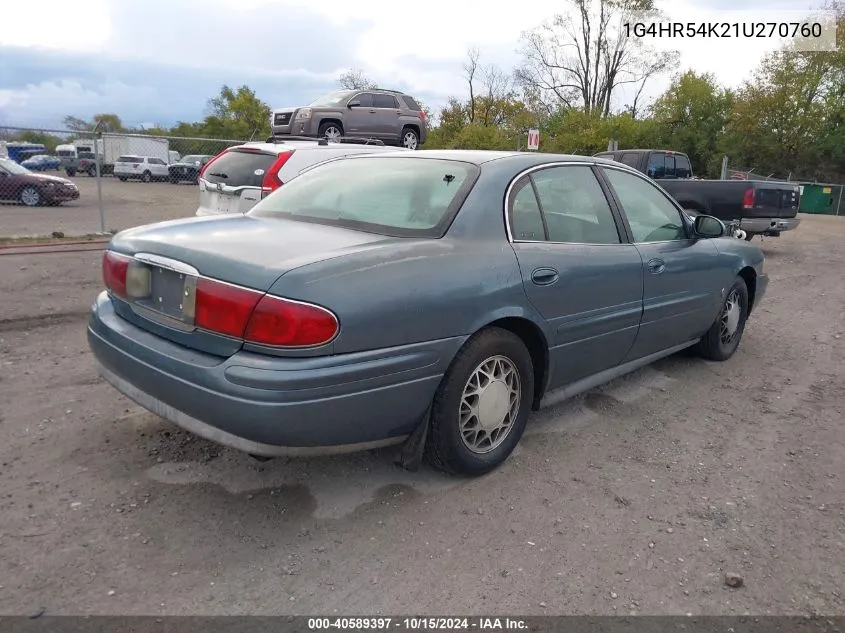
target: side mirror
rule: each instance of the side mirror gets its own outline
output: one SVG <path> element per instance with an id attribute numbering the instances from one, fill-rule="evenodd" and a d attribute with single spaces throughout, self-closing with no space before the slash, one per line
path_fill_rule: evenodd
<path id="1" fill-rule="evenodd" d="M 722 221 L 712 216 L 706 215 L 696 215 L 693 221 L 694 229 L 697 236 L 707 238 L 715 238 L 723 236 L 726 232 L 726 228 Z"/>
<path id="2" fill-rule="evenodd" d="M 360 101 L 358 100 L 351 100 L 346 106 L 350 109 L 354 107 L 360 107 L 361 105 Z"/>

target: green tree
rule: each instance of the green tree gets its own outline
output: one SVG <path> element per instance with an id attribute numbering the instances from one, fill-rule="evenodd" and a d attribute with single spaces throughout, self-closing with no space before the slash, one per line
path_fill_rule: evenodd
<path id="1" fill-rule="evenodd" d="M 734 96 L 731 91 L 721 88 L 712 74 L 698 74 L 693 71 L 687 71 L 674 79 L 669 88 L 655 101 L 650 110 L 657 128 L 659 145 L 667 149 L 684 152 L 690 156 L 694 172 L 702 176 L 718 177 L 721 163 L 720 151 L 724 132 L 734 104 Z"/>
<path id="2" fill-rule="evenodd" d="M 736 105 L 730 121 L 725 145 L 733 163 L 785 177 L 791 173 L 794 177 L 824 180 L 845 180 L 845 139 L 842 122 L 845 114 L 845 4 L 834 3 L 828 6 L 837 12 L 837 51 L 800 51 L 791 46 L 786 46 L 764 59 L 750 80 L 746 81 L 738 92 Z"/>
<path id="3" fill-rule="evenodd" d="M 208 104 L 210 112 L 201 125 L 202 136 L 207 136 L 215 138 L 242 139 L 266 138 L 270 133 L 270 107 L 256 96 L 255 92 L 245 85 L 234 90 L 225 84 L 217 96 L 209 100 Z"/>
<path id="4" fill-rule="evenodd" d="M 117 114 L 111 113 L 101 113 L 93 116 L 91 120 L 86 120 L 73 115 L 66 116 L 63 120 L 64 126 L 69 130 L 75 132 L 88 132 L 92 131 L 99 126 L 99 131 L 114 133 L 126 131 L 121 119 Z"/>

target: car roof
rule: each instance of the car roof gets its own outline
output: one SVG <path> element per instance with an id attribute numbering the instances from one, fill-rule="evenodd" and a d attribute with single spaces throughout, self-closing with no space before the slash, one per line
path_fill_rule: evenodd
<path id="1" fill-rule="evenodd" d="M 494 161 L 515 161 L 527 166 L 549 163 L 582 162 L 620 166 L 614 161 L 598 157 L 580 155 L 509 151 L 444 149 L 444 150 L 393 151 L 386 154 L 380 154 L 381 157 L 426 158 L 461 161 L 479 165 Z"/>
<path id="2" fill-rule="evenodd" d="M 292 140 L 275 143 L 259 142 L 251 142 L 230 147 L 229 150 L 235 150 L 241 148 L 245 148 L 279 154 L 295 149 L 299 150 L 304 149 L 313 149 L 331 147 L 344 147 L 352 150 L 362 148 L 375 149 L 373 148 L 383 149 L 384 145 L 368 144 L 361 143 L 357 144 L 349 143 L 319 144 L 316 138 L 314 141 L 300 140 Z"/>

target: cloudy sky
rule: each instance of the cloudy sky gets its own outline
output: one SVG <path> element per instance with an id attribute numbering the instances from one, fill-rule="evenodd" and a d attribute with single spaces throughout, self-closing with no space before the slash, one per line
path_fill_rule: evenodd
<path id="1" fill-rule="evenodd" d="M 408 3 L 380 0 L 86 0 L 82 3 L 65 0 L 6 0 L 2 10 L 4 27 L 0 31 L 0 126 L 58 126 L 67 113 L 85 118 L 99 112 L 116 112 L 129 125 L 164 124 L 202 119 L 208 99 L 216 94 L 222 84 L 251 86 L 272 107 L 303 105 L 335 87 L 335 77 L 346 68 L 360 68 L 384 86 L 408 91 L 436 109 L 451 95 L 465 94 L 461 68 L 470 45 L 480 49 L 482 61 L 510 68 L 519 62 L 519 35 L 550 18 L 566 4 L 560 0 L 526 0 L 504 4 L 466 0 L 430 0 Z M 682 67 L 715 73 L 724 84 L 735 85 L 747 77 L 766 50 L 778 45 L 771 40 L 682 43 Z M 672 20 L 725 20 L 736 3 L 732 0 L 657 0 Z M 798 9 L 818 6 L 813 0 L 746 0 L 742 5 L 755 20 L 766 16 L 762 8 Z M 668 78 L 651 86 L 652 95 L 664 88 Z"/>

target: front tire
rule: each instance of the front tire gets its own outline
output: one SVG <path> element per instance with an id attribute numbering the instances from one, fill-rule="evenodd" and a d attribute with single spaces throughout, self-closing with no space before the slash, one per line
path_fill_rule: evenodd
<path id="1" fill-rule="evenodd" d="M 494 470 L 506 460 L 518 443 L 526 426 L 534 391 L 534 375 L 532 359 L 523 341 L 511 332 L 492 326 L 474 335 L 457 354 L 436 392 L 432 407 L 430 427 L 426 443 L 425 455 L 434 467 L 452 474 L 471 476 L 480 476 Z"/>
<path id="2" fill-rule="evenodd" d="M 96 166 L 91 166 L 87 171 L 89 177 L 96 177 L 97 173 L 97 171 Z"/>
<path id="3" fill-rule="evenodd" d="M 329 122 L 320 124 L 318 131 L 318 138 L 326 138 L 330 142 L 340 142 L 343 135 L 343 130 L 340 125 L 332 122 Z"/>
<path id="4" fill-rule="evenodd" d="M 147 171 L 144 171 L 142 177 L 142 182 L 146 183 L 150 183 L 152 180 L 152 176 L 151 172 Z"/>
<path id="5" fill-rule="evenodd" d="M 21 190 L 19 198 L 21 203 L 26 206 L 31 207 L 39 206 L 42 201 L 41 195 L 35 187 L 29 186 Z"/>
<path id="6" fill-rule="evenodd" d="M 741 277 L 737 277 L 734 283 L 728 291 L 718 317 L 708 331 L 699 342 L 698 349 L 700 355 L 707 359 L 715 361 L 725 361 L 731 358 L 737 350 L 747 321 L 749 300 L 747 285 Z"/>

